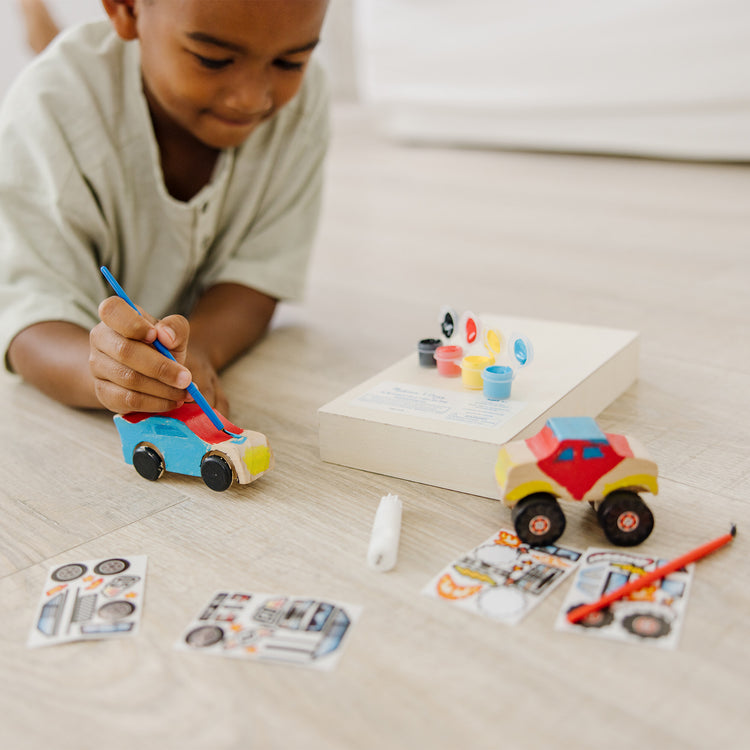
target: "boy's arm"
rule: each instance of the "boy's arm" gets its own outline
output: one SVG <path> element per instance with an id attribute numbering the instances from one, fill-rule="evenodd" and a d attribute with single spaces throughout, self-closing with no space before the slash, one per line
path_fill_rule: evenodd
<path id="1" fill-rule="evenodd" d="M 239 284 L 219 284 L 207 290 L 197 303 L 190 320 L 188 347 L 188 323 L 180 316 L 171 316 L 157 322 L 139 315 L 120 299 L 111 296 L 100 305 L 102 321 L 91 332 L 71 322 L 49 321 L 28 326 L 13 339 L 8 352 L 9 363 L 14 371 L 47 395 L 67 405 L 84 408 L 107 408 L 114 412 L 141 411 L 164 411 L 175 407 L 186 399 L 185 368 L 163 356 L 150 345 L 156 335 L 191 372 L 193 380 L 210 403 L 223 413 L 228 413 L 228 403 L 218 381 L 218 372 L 259 339 L 268 326 L 276 305 L 276 299 Z"/>
<path id="2" fill-rule="evenodd" d="M 225 415 L 229 413 L 229 404 L 219 381 L 218 373 L 233 360 L 253 345 L 263 334 L 267 328 L 277 304 L 276 299 L 254 289 L 236 283 L 221 283 L 207 289 L 199 299 L 190 316 L 190 339 L 185 363 L 193 375 L 193 379 L 209 402 Z"/>
<path id="3" fill-rule="evenodd" d="M 230 283 L 219 283 L 206 290 L 199 299 L 189 317 L 190 325 L 190 337 L 186 365 L 192 370 L 191 361 L 202 357 L 216 372 L 220 371 L 238 356 L 252 346 L 265 333 L 278 301 L 267 294 L 240 284 Z"/>
<path id="4" fill-rule="evenodd" d="M 89 331 L 73 323 L 62 321 L 47 321 L 27 327 L 15 336 L 8 350 L 8 360 L 12 370 L 51 398 L 71 406 L 86 408 L 102 408 L 95 394 L 93 377 L 88 366 L 89 352 Z"/>
<path id="5" fill-rule="evenodd" d="M 106 408 L 114 412 L 142 411 L 159 412 L 174 408 L 187 399 L 185 389 L 190 382 L 190 374 L 181 363 L 185 358 L 189 325 L 182 316 L 170 316 L 160 321 L 140 316 L 119 298 L 111 297 L 100 304 L 101 322 L 90 331 L 74 323 L 63 321 L 46 321 L 29 326 L 16 335 L 8 350 L 8 360 L 12 370 L 50 397 L 71 406 L 85 408 Z M 172 351 L 178 362 L 166 358 L 150 345 L 157 335 L 162 343 Z"/>

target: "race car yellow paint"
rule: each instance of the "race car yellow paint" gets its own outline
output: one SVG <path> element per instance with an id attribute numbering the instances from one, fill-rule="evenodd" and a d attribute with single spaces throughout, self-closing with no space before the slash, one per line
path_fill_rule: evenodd
<path id="1" fill-rule="evenodd" d="M 245 452 L 243 458 L 245 463 L 252 476 L 261 474 L 269 469 L 271 462 L 271 455 L 270 448 L 266 445 L 261 445 L 248 448 Z"/>

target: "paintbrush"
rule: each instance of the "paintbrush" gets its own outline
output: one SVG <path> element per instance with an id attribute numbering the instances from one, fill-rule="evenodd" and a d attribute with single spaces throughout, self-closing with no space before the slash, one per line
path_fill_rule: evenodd
<path id="1" fill-rule="evenodd" d="M 736 536 L 736 525 L 732 524 L 730 532 L 702 545 L 663 565 L 627 583 L 621 587 L 605 595 L 595 602 L 577 607 L 568 612 L 567 618 L 570 623 L 576 623 L 592 613 L 600 610 L 638 590 L 643 588 L 656 581 L 664 578 L 671 573 L 681 569 L 690 563 L 702 558 L 731 541 Z"/>
<path id="2" fill-rule="evenodd" d="M 219 430 L 233 437 L 239 436 L 225 428 L 219 417 L 209 404 L 198 388 L 192 381 L 186 390 L 191 395 L 195 402 L 201 409 L 215 427 Z M 100 271 L 117 295 L 141 315 L 139 310 L 114 277 L 106 266 L 101 266 Z M 175 357 L 171 353 L 157 338 L 152 345 L 162 354 L 171 360 L 176 361 Z"/>

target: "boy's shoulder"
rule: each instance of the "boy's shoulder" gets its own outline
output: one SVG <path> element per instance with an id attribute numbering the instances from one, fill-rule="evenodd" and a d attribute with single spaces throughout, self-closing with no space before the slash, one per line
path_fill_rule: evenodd
<path id="1" fill-rule="evenodd" d="M 113 110 L 120 106 L 117 102 L 122 98 L 128 60 L 133 53 L 115 33 L 107 19 L 74 26 L 62 32 L 43 53 L 36 58 L 21 72 L 8 91 L 2 103 L 2 119 L 10 118 L 16 120 L 26 117 L 26 124 L 34 127 L 34 116 L 44 121 L 54 120 L 63 125 L 83 125 L 81 113 L 92 111 L 88 104 L 96 99 L 100 116 L 104 116 L 107 109 Z"/>

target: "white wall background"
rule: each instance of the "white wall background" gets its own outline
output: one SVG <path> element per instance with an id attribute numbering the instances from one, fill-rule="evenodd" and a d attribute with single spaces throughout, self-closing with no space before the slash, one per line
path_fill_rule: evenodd
<path id="1" fill-rule="evenodd" d="M 388 134 L 407 139 L 452 142 L 460 144 L 594 151 L 713 159 L 750 159 L 750 0 L 466 0 L 355 0 L 356 44 L 360 90 Z"/>
<path id="2" fill-rule="evenodd" d="M 385 135 L 408 140 L 479 146 L 604 152 L 680 158 L 750 160 L 750 0 L 451 0 L 331 0 L 319 55 L 329 71 L 335 97 L 358 98 L 367 104 Z M 30 57 L 16 0 L 0 0 L 0 96 Z M 62 26 L 105 15 L 100 0 L 47 0 L 51 11 Z"/>

